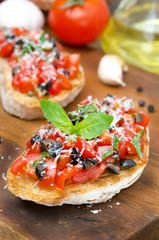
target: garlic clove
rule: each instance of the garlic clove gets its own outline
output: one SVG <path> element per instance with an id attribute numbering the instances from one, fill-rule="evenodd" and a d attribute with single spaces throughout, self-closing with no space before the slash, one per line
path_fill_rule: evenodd
<path id="1" fill-rule="evenodd" d="M 6 27 L 9 28 L 18 27 L 18 28 L 22 27 L 30 30 L 42 28 L 44 25 L 45 20 L 42 12 L 35 4 L 30 1 L 26 0 L 6 0 L 0 4 L 0 28 Z"/>
<path id="2" fill-rule="evenodd" d="M 118 86 L 120 85 L 124 87 L 126 85 L 123 80 L 123 72 L 127 72 L 128 71 L 128 67 L 124 61 L 123 60 L 123 59 L 118 56 L 114 55 L 106 55 L 104 56 L 103 56 L 99 63 L 98 69 L 97 74 L 98 72 L 98 76 L 100 80 L 100 81 L 106 84 L 114 86 Z"/>

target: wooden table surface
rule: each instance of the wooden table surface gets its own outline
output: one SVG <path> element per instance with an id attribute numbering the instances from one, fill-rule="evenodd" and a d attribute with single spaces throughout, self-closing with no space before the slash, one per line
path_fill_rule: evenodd
<path id="1" fill-rule="evenodd" d="M 115 94 L 119 97 L 125 96 L 134 100 L 136 106 L 138 107 L 138 99 L 145 99 L 146 105 L 150 104 L 154 104 L 155 108 L 155 112 L 151 114 L 147 112 L 147 107 L 139 109 L 150 115 L 150 136 L 151 140 L 150 145 L 150 153 L 149 162 L 140 179 L 130 187 L 122 191 L 111 200 L 105 203 L 93 205 L 93 206 L 88 205 L 76 206 L 66 205 L 59 207 L 54 207 L 50 208 L 27 201 L 23 201 L 11 194 L 6 187 L 5 176 L 7 170 L 13 160 L 21 154 L 25 147 L 25 143 L 30 139 L 32 135 L 41 125 L 46 123 L 46 120 L 25 121 L 9 115 L 3 110 L 0 103 L 0 135 L 3 140 L 0 144 L 0 239 L 5 240 L 17 240 L 21 239 L 34 240 L 50 240 L 55 239 L 88 240 L 92 239 L 97 240 L 113 240 L 111 239 L 120 240 L 155 240 L 159 239 L 159 145 L 158 141 L 159 131 L 158 123 L 159 119 L 159 77 L 129 65 L 129 72 L 125 74 L 124 79 L 127 85 L 125 88 L 121 87 L 109 87 L 99 82 L 97 75 L 97 68 L 99 61 L 104 54 L 94 49 L 84 48 L 72 48 L 66 47 L 66 49 L 75 52 L 80 52 L 82 64 L 85 70 L 86 84 L 82 93 L 77 97 L 75 101 L 66 108 L 67 111 L 74 109 L 77 103 L 83 99 L 88 95 L 101 99 L 109 93 Z M 144 90 L 141 94 L 136 89 L 140 84 Z"/>

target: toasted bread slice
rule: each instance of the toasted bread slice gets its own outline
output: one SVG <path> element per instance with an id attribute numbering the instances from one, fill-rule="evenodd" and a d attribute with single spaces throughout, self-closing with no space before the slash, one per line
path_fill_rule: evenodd
<path id="1" fill-rule="evenodd" d="M 137 166 L 127 170 L 122 170 L 119 175 L 114 175 L 110 173 L 106 172 L 100 176 L 97 180 L 91 182 L 89 181 L 82 183 L 73 183 L 68 180 L 65 187 L 63 191 L 59 191 L 56 189 L 50 190 L 43 188 L 39 188 L 37 185 L 37 181 L 33 179 L 26 174 L 24 174 L 19 177 L 12 174 L 10 169 L 8 170 L 7 175 L 7 179 L 8 189 L 14 194 L 22 199 L 34 201 L 34 202 L 48 206 L 53 206 L 67 204 L 74 204 L 72 205 L 98 203 L 105 202 L 110 199 L 116 194 L 120 192 L 123 189 L 128 187 L 134 183 L 138 179 L 142 173 L 146 165 L 148 160 L 149 148 L 149 134 L 147 129 L 143 135 L 143 139 L 144 147 L 143 154 L 147 157 L 144 163 L 137 159 L 133 158 L 129 155 L 127 157 L 136 160 Z"/>
<path id="2" fill-rule="evenodd" d="M 31 120 L 33 119 L 44 118 L 44 116 L 42 112 L 40 107 L 40 103 L 39 99 L 35 96 L 31 96 L 31 97 L 26 94 L 25 94 L 19 92 L 21 91 L 13 89 L 12 84 L 12 72 L 10 67 L 5 59 L 0 59 L 0 64 L 1 68 L 0 75 L 0 93 L 3 107 L 9 114 L 14 115 L 22 119 Z M 66 107 L 69 103 L 73 101 L 83 88 L 85 83 L 84 72 L 82 66 L 80 66 L 79 69 L 78 78 L 73 80 L 71 80 L 72 85 L 72 89 L 65 89 L 61 90 L 59 94 L 56 96 L 49 95 L 47 99 L 51 101 L 55 101 L 61 104 L 62 107 Z"/>

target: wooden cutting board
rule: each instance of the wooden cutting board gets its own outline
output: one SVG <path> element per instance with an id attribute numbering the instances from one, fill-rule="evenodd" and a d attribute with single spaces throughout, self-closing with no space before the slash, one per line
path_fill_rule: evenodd
<path id="1" fill-rule="evenodd" d="M 138 99 L 145 99 L 146 105 L 150 104 L 154 104 L 155 108 L 155 112 L 151 114 L 147 112 L 147 107 L 139 109 L 150 115 L 150 139 L 151 137 L 149 163 L 141 177 L 137 182 L 127 189 L 123 190 L 111 200 L 105 203 L 91 206 L 87 205 L 77 206 L 66 205 L 59 207 L 54 207 L 50 208 L 27 201 L 23 201 L 11 194 L 6 188 L 5 175 L 8 168 L 13 160 L 21 154 L 25 147 L 25 143 L 31 138 L 33 133 L 43 124 L 45 124 L 45 120 L 25 121 L 9 115 L 3 110 L 0 103 L 0 136 L 4 139 L 0 145 L 0 239 L 19 240 L 23 239 L 32 240 L 43 239 L 47 240 L 58 239 L 62 240 L 66 239 L 77 240 L 104 240 L 111 239 L 122 240 L 159 239 L 159 145 L 158 141 L 159 133 L 159 77 L 132 66 L 129 67 L 129 72 L 125 74 L 124 78 L 127 85 L 125 88 L 121 87 L 109 87 L 99 82 L 97 75 L 97 68 L 99 61 L 103 54 L 102 52 L 86 48 L 81 48 L 77 49 L 68 49 L 71 51 L 77 51 L 81 53 L 81 58 L 83 66 L 85 70 L 86 84 L 82 93 L 77 97 L 75 101 L 66 108 L 67 111 L 75 108 L 77 103 L 83 99 L 88 95 L 101 99 L 109 93 L 115 94 L 119 97 L 125 96 L 134 100 L 136 107 L 138 107 Z M 136 92 L 136 89 L 139 85 L 143 87 L 143 93 Z"/>

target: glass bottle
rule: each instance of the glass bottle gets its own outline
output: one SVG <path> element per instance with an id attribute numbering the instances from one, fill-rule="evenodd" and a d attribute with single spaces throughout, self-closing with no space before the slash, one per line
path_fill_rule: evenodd
<path id="1" fill-rule="evenodd" d="M 117 8 L 114 13 L 102 37 L 101 42 L 103 49 L 108 53 L 112 53 L 120 55 L 124 59 L 128 62 L 142 68 L 157 74 L 159 74 L 159 0 L 122 0 Z"/>

